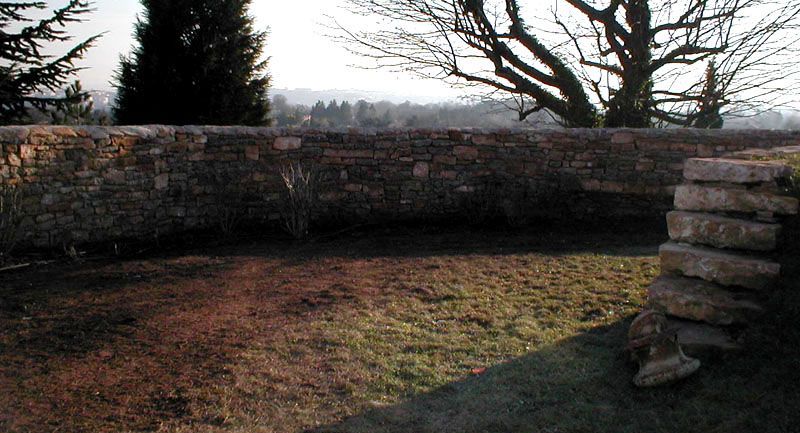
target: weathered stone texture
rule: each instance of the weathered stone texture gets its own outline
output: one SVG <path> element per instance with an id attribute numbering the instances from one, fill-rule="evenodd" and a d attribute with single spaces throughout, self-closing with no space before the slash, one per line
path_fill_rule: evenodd
<path id="1" fill-rule="evenodd" d="M 710 182 L 723 182 L 741 184 L 746 184 L 772 182 L 776 180 L 789 177 L 792 172 L 791 167 L 776 162 L 764 161 L 753 161 L 713 158 L 694 158 L 686 161 L 684 175 L 687 180 Z"/>
<path id="2" fill-rule="evenodd" d="M 742 212 L 746 213 L 769 212 L 781 215 L 796 215 L 798 211 L 798 200 L 792 197 L 776 195 L 766 192 L 760 192 L 743 189 L 737 189 L 721 187 L 713 187 L 689 184 L 678 186 L 675 191 L 674 205 L 676 209 L 689 211 L 712 212 Z"/>
<path id="3" fill-rule="evenodd" d="M 693 244 L 700 244 L 719 248 L 761 251 L 771 251 L 776 249 L 781 226 L 777 224 L 768 224 L 752 221 L 726 217 L 714 214 L 677 211 L 666 214 L 670 239 L 674 241 Z"/>
<path id="4" fill-rule="evenodd" d="M 677 334 L 678 342 L 688 356 L 701 357 L 714 356 L 724 353 L 741 351 L 744 347 L 736 340 L 724 329 L 707 324 L 698 322 L 673 318 L 668 318 L 668 325 L 669 329 L 673 329 Z"/>
<path id="5" fill-rule="evenodd" d="M 776 282 L 780 275 L 780 265 L 770 260 L 738 254 L 730 253 L 712 249 L 669 242 L 661 246 L 659 253 L 661 262 L 662 273 L 668 275 L 680 275 L 699 278 L 726 286 L 760 290 L 766 289 Z"/>
<path id="6" fill-rule="evenodd" d="M 222 208 L 235 199 L 248 218 L 265 222 L 279 214 L 279 198 L 283 188 L 278 169 L 291 161 L 317 165 L 330 181 L 323 188 L 325 212 L 344 218 L 406 219 L 462 213 L 466 194 L 478 194 L 491 185 L 503 185 L 496 198 L 504 200 L 520 196 L 550 195 L 544 203 L 522 203 L 537 211 L 547 211 L 549 206 L 559 206 L 558 215 L 567 211 L 571 218 L 654 216 L 668 212 L 674 186 L 681 183 L 685 159 L 701 156 L 717 156 L 756 145 L 765 148 L 800 144 L 800 132 L 671 130 L 401 129 L 344 129 L 328 130 L 238 127 L 60 127 L 0 127 L 0 181 L 25 184 L 26 196 L 25 242 L 46 246 L 69 242 L 102 241 L 117 237 L 149 238 L 170 232 L 215 225 Z"/>
<path id="7" fill-rule="evenodd" d="M 718 325 L 727 325 L 747 323 L 761 315 L 764 310 L 749 294 L 732 292 L 712 283 L 699 279 L 669 276 L 661 276 L 648 287 L 648 306 L 671 316 Z"/>

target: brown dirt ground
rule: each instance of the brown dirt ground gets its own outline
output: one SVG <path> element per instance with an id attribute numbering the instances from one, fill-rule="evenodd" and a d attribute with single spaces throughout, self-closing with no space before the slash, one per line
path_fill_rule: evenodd
<path id="1" fill-rule="evenodd" d="M 115 261 L 88 261 L 58 264 L 0 275 L 0 430 L 8 432 L 227 431 L 257 431 L 248 427 L 260 425 L 259 431 L 297 431 L 337 421 L 362 409 L 368 402 L 360 401 L 371 377 L 355 365 L 354 353 L 337 346 L 325 332 L 331 321 L 342 320 L 356 311 L 378 311 L 398 299 L 413 297 L 435 299 L 437 290 L 408 284 L 407 276 L 448 272 L 487 276 L 509 274 L 515 267 L 535 265 L 577 250 L 640 257 L 642 269 L 652 274 L 655 264 L 653 256 L 661 234 L 643 235 L 637 232 L 596 234 L 483 234 L 439 229 L 426 232 L 370 232 L 309 244 L 273 242 L 199 249 L 182 253 Z M 475 327 L 486 326 L 494 311 L 475 312 Z M 607 294 L 608 302 L 630 302 Z M 625 306 L 625 315 L 638 308 L 635 304 Z M 567 263 L 579 275 L 579 266 Z"/>

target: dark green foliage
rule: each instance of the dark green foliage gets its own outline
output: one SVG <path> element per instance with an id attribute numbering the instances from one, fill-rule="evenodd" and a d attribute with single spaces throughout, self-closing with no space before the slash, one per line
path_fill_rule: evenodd
<path id="1" fill-rule="evenodd" d="M 116 78 L 118 95 L 114 112 L 117 122 L 123 124 L 143 124 L 152 123 L 175 124 L 268 125 L 270 108 L 267 96 L 269 78 L 266 72 L 267 62 L 261 60 L 267 32 L 254 31 L 254 19 L 248 15 L 249 0 L 142 0 L 145 11 L 136 26 L 135 35 L 138 45 L 129 57 L 123 57 Z"/>
<path id="2" fill-rule="evenodd" d="M 380 116 L 374 104 L 367 103 L 366 101 L 360 100 L 356 105 L 357 109 L 355 117 L 359 126 L 366 127 L 388 127 L 393 123 L 394 119 L 390 109 L 386 109 Z"/>
<path id="3" fill-rule="evenodd" d="M 44 92 L 59 92 L 73 74 L 80 69 L 74 66 L 74 61 L 80 59 L 101 35 L 96 35 L 78 44 L 62 55 L 55 57 L 43 54 L 41 50 L 44 44 L 66 42 L 72 40 L 64 29 L 68 24 L 82 21 L 81 16 L 92 11 L 88 0 L 71 0 L 67 5 L 54 11 L 51 16 L 38 21 L 26 17 L 26 13 L 46 9 L 47 2 L 0 2 L 0 124 L 21 123 L 28 121 L 28 112 L 31 107 L 45 112 L 52 109 L 61 109 L 70 104 L 81 102 L 87 97 L 82 91 L 64 97 L 46 96 L 35 96 Z M 22 26 L 18 31 L 8 31 L 10 26 L 13 29 Z"/>
<path id="4" fill-rule="evenodd" d="M 274 119 L 274 124 L 277 126 L 304 126 L 306 121 L 305 118 L 308 113 L 307 107 L 297 106 L 293 106 L 289 104 L 287 98 L 283 95 L 276 95 L 272 98 L 271 113 Z"/>
<path id="5" fill-rule="evenodd" d="M 82 125 L 94 123 L 94 107 L 93 102 L 83 90 L 80 81 L 76 81 L 66 89 L 65 94 L 66 103 L 61 107 L 51 112 L 52 124 L 73 125 Z"/>
<path id="6" fill-rule="evenodd" d="M 353 106 L 348 102 L 344 101 L 340 104 L 334 99 L 329 102 L 327 107 L 323 101 L 319 101 L 311 108 L 310 115 L 310 126 L 317 127 L 333 127 L 354 126 Z M 279 121 L 278 125 L 282 125 Z"/>
<path id="7" fill-rule="evenodd" d="M 318 101 L 312 108 L 310 114 L 311 117 L 310 124 L 313 127 L 321 127 L 328 126 L 327 111 L 326 107 L 323 101 Z"/>
<path id="8" fill-rule="evenodd" d="M 353 109 L 351 104 L 344 100 L 339 108 L 339 120 L 342 125 L 352 125 L 353 119 Z"/>

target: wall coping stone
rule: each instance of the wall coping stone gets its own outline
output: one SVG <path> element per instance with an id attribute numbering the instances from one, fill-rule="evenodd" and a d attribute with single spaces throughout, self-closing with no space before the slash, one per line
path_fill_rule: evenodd
<path id="1" fill-rule="evenodd" d="M 291 135 L 310 135 L 324 133 L 358 135 L 402 135 L 413 132 L 424 134 L 440 134 L 446 137 L 448 133 L 455 131 L 473 135 L 512 135 L 519 134 L 549 136 L 580 136 L 590 138 L 617 136 L 619 143 L 626 142 L 631 138 L 692 138 L 745 139 L 749 136 L 784 136 L 787 140 L 800 139 L 800 130 L 727 129 L 717 130 L 683 128 L 677 129 L 590 128 L 468 128 L 451 128 L 447 127 L 431 128 L 369 128 L 355 127 L 341 128 L 283 127 L 266 127 L 195 125 L 178 126 L 164 125 L 98 126 L 20 125 L 0 126 L 0 142 L 21 141 L 32 135 L 74 136 L 74 134 L 85 137 L 109 136 L 130 136 L 144 138 L 151 138 L 173 136 L 177 134 L 264 137 L 271 137 Z"/>

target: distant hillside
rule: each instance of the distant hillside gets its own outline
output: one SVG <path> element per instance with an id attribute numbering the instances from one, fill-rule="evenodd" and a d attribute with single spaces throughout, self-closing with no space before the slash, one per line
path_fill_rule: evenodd
<path id="1" fill-rule="evenodd" d="M 783 112 L 767 112 L 754 117 L 742 118 L 726 119 L 725 124 L 725 129 L 783 129 L 796 130 L 800 129 L 800 111 L 785 111 Z"/>
<path id="2" fill-rule="evenodd" d="M 451 111 L 470 106 L 462 101 L 445 101 L 440 98 L 432 97 L 406 96 L 383 92 L 357 90 L 353 89 L 345 90 L 338 89 L 326 90 L 298 89 L 284 89 L 274 88 L 270 90 L 270 96 L 283 95 L 291 106 L 304 106 L 311 107 L 319 101 L 327 102 L 334 100 L 341 102 L 347 101 L 354 105 L 359 99 L 372 103 L 388 102 L 392 104 L 408 106 L 405 102 L 409 101 L 413 105 L 429 105 L 434 104 L 438 106 L 449 107 Z M 785 111 L 783 112 L 768 112 L 753 117 L 743 118 L 730 118 L 725 120 L 725 129 L 800 129 L 800 111 Z M 114 91 L 89 91 L 94 103 L 95 110 L 103 111 L 110 111 L 116 95 Z M 524 125 L 512 120 L 515 116 L 510 111 L 505 114 L 492 109 L 486 123 L 497 126 L 505 126 Z M 544 118 L 539 118 L 537 124 L 547 123 Z M 387 104 L 376 104 L 380 107 Z M 439 126 L 454 126 L 443 124 Z M 440 119 L 446 123 L 447 119 Z"/>
<path id="3" fill-rule="evenodd" d="M 386 101 L 398 104 L 408 101 L 413 103 L 422 104 L 450 102 L 457 102 L 434 96 L 402 95 L 384 92 L 359 90 L 353 89 L 346 90 L 340 89 L 323 90 L 301 89 L 286 89 L 274 88 L 270 90 L 270 95 L 284 95 L 290 103 L 300 105 L 306 105 L 310 106 L 321 100 L 326 101 L 334 100 L 354 103 L 360 100 L 364 100 L 368 102 L 375 102 Z"/>
<path id="4" fill-rule="evenodd" d="M 93 102 L 95 109 L 103 111 L 110 111 L 116 97 L 116 93 L 108 91 L 90 91 L 89 94 Z"/>

